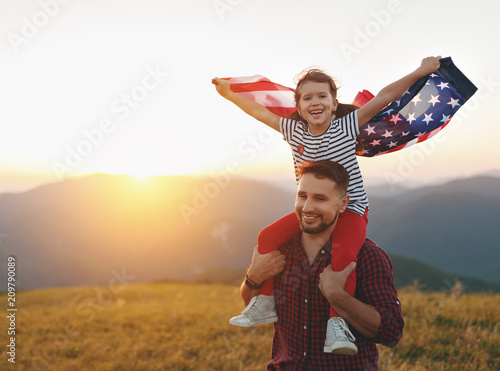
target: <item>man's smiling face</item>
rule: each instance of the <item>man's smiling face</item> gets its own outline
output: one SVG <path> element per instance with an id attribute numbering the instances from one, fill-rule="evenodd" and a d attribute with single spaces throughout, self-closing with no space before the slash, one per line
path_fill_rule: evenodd
<path id="1" fill-rule="evenodd" d="M 299 184 L 295 204 L 295 211 L 300 223 L 301 228 L 304 233 L 314 234 L 323 232 L 335 224 L 338 215 L 344 211 L 347 205 L 349 197 L 339 191 L 335 182 L 328 178 L 319 178 L 310 173 L 302 175 Z"/>

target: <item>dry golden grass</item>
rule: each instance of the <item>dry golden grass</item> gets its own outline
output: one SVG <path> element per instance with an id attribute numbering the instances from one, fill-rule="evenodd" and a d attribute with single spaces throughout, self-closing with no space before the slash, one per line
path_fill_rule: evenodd
<path id="1" fill-rule="evenodd" d="M 234 328 L 227 323 L 228 318 L 242 310 L 237 287 L 209 285 L 166 284 L 129 285 L 118 290 L 102 287 L 39 290 L 17 293 L 16 352 L 16 369 L 23 370 L 241 370 L 264 370 L 269 359 L 272 339 L 272 324 L 249 329 Z M 400 294 L 406 321 L 405 334 L 401 343 L 392 350 L 381 346 L 380 370 L 494 370 L 500 368 L 500 328 L 500 295 L 455 295 L 414 293 L 402 290 Z M 15 369 L 7 360 L 7 354 L 3 350 L 0 361 L 0 370 Z M 8 345 L 6 329 L 0 337 Z M 7 301 L 4 294 L 0 299 Z"/>
<path id="2" fill-rule="evenodd" d="M 403 338 L 399 345 L 394 349 L 381 348 L 381 363 L 386 369 L 397 370 L 500 370 L 500 295 L 489 295 L 479 294 L 459 295 L 436 293 L 413 293 L 402 290 L 400 294 L 405 320 L 405 330 Z"/>

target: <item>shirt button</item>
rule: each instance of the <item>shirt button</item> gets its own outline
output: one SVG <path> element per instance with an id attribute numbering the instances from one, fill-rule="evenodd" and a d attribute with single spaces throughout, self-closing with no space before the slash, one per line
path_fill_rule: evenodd
<path id="1" fill-rule="evenodd" d="M 306 352 L 303 353 L 305 358 L 306 355 Z"/>
<path id="2" fill-rule="evenodd" d="M 321 250 L 321 253 L 324 254 L 325 254 L 325 250 Z"/>
<path id="3" fill-rule="evenodd" d="M 304 326 L 304 330 L 308 329 L 307 328 L 307 326 Z"/>
<path id="4" fill-rule="evenodd" d="M 305 303 L 308 303 L 308 301 L 309 300 L 305 299 Z"/>

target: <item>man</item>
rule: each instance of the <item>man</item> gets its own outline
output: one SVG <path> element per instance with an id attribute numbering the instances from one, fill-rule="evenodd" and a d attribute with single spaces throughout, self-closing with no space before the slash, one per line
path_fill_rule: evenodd
<path id="1" fill-rule="evenodd" d="M 347 171 L 340 165 L 331 161 L 319 161 L 301 167 L 295 209 L 303 231 L 281 246 L 280 251 L 260 255 L 256 247 L 245 281 L 241 287 L 241 295 L 246 305 L 259 294 L 258 285 L 275 275 L 275 293 L 278 321 L 274 325 L 275 330 L 272 351 L 272 359 L 268 366 L 268 370 L 377 370 L 378 358 L 377 342 L 392 347 L 398 343 L 402 335 L 404 323 L 394 282 L 391 262 L 385 252 L 372 241 L 367 239 L 358 254 L 356 291 L 354 296 L 349 295 L 344 287 L 348 276 L 356 266 L 353 262 L 342 271 L 334 272 L 331 268 L 331 237 L 339 216 L 345 209 L 349 196 L 345 194 Z M 355 355 L 343 355 L 324 353 L 323 345 L 344 339 L 346 334 L 355 342 L 359 352 Z M 329 320 L 330 304 L 347 323 L 342 329 L 328 325 L 326 335 L 324 329 Z"/>

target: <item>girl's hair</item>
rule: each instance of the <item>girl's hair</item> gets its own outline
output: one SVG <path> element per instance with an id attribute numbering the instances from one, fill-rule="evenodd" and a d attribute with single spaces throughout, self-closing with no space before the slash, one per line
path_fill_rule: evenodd
<path id="1" fill-rule="evenodd" d="M 302 73 L 296 76 L 296 87 L 294 95 L 295 103 L 297 107 L 301 95 L 300 88 L 303 83 L 307 81 L 311 81 L 321 83 L 328 83 L 333 98 L 337 98 L 337 90 L 338 88 L 333 78 L 319 68 L 312 68 L 302 72 Z M 335 118 L 341 118 L 360 108 L 359 106 L 352 104 L 339 103 L 335 112 Z M 288 118 L 303 122 L 305 125 L 308 122 L 295 110 Z M 362 142 L 358 136 L 357 140 L 356 151 L 358 153 L 362 152 L 363 146 Z"/>
<path id="2" fill-rule="evenodd" d="M 329 83 L 330 91 L 334 99 L 337 97 L 337 87 L 335 82 L 333 78 L 321 70 L 316 68 L 312 68 L 304 71 L 296 77 L 295 102 L 296 106 L 297 106 L 301 95 L 300 90 L 301 85 L 305 82 L 310 81 L 321 83 Z M 349 104 L 339 103 L 335 112 L 336 119 L 343 117 L 359 108 L 357 105 Z M 299 114 L 296 109 L 289 117 L 289 118 L 307 123 Z"/>

